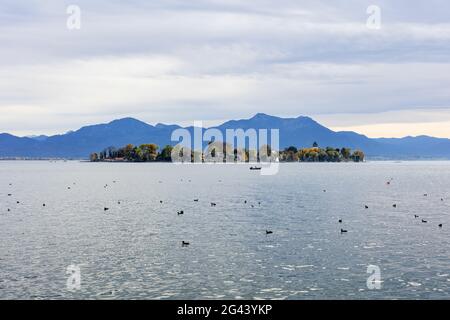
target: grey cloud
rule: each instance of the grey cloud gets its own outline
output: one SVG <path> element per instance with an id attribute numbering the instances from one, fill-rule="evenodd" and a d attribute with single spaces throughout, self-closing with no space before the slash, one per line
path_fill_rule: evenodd
<path id="1" fill-rule="evenodd" d="M 446 1 L 347 1 L 296 1 L 292 0 L 270 1 L 208 0 L 194 1 L 128 1 L 84 0 L 55 2 L 4 0 L 0 5 L 0 39 L 2 46 L 0 53 L 0 110 L 8 110 L 8 120 L 0 120 L 0 127 L 11 130 L 33 130 L 32 120 L 39 114 L 45 124 L 36 124 L 35 129 L 67 127 L 82 124 L 91 116 L 92 121 L 120 116 L 139 116 L 150 122 L 177 122 L 201 118 L 208 120 L 243 117 L 259 111 L 280 115 L 366 113 L 448 107 L 450 96 L 447 89 L 450 84 L 450 3 Z M 82 12 L 82 28 L 78 31 L 66 30 L 66 7 L 70 4 L 80 5 Z M 367 5 L 378 4 L 382 10 L 382 30 L 366 29 Z M 64 120 L 64 115 L 74 115 L 71 121 Z"/>

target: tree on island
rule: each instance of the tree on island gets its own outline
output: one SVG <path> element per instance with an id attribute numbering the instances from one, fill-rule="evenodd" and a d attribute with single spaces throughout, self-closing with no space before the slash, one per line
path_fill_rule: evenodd
<path id="1" fill-rule="evenodd" d="M 171 161 L 171 156 L 173 148 L 172 146 L 168 145 L 166 145 L 157 156 L 157 160 L 162 161 Z"/>
<path id="2" fill-rule="evenodd" d="M 357 150 L 352 154 L 351 158 L 352 156 L 353 161 L 357 162 L 361 162 L 364 161 L 365 156 L 364 152 L 360 151 L 361 150 Z"/>
<path id="3" fill-rule="evenodd" d="M 157 158 L 158 154 L 157 150 L 160 148 L 155 144 L 143 144 L 137 149 L 140 149 L 142 151 L 142 155 L 141 157 L 142 161 L 155 161 Z"/>
<path id="4" fill-rule="evenodd" d="M 324 149 L 316 147 L 310 148 L 305 148 L 298 150 L 298 160 L 302 162 L 343 162 L 352 161 L 359 162 L 364 161 L 364 152 L 357 150 L 352 154 L 350 148 L 338 148 L 328 147 Z M 284 153 L 280 158 L 286 161 L 290 161 L 291 156 L 289 150 L 285 149 L 282 153 Z"/>
<path id="5" fill-rule="evenodd" d="M 97 153 L 91 153 L 90 157 L 90 161 L 92 162 L 96 162 L 99 161 L 99 158 Z"/>
<path id="6" fill-rule="evenodd" d="M 349 159 L 351 155 L 351 149 L 349 148 L 342 148 L 340 151 L 340 152 L 342 156 L 345 160 L 349 160 Z"/>

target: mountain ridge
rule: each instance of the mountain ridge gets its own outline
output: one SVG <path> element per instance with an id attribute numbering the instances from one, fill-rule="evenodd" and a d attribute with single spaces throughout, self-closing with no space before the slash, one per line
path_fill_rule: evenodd
<path id="1" fill-rule="evenodd" d="M 209 127 L 218 129 L 225 135 L 225 129 L 280 129 L 280 149 L 290 146 L 303 147 L 309 147 L 316 141 L 320 146 L 345 147 L 364 150 L 368 158 L 403 159 L 450 159 L 450 139 L 442 138 L 436 138 L 424 135 L 413 137 L 409 136 L 401 138 L 369 138 L 365 135 L 350 131 L 333 131 L 307 116 L 299 116 L 295 118 L 284 118 L 257 112 L 253 117 L 246 119 L 229 120 L 217 126 Z M 184 127 L 174 124 L 167 124 L 159 123 L 153 126 L 142 121 L 131 117 L 125 117 L 105 123 L 84 126 L 77 130 L 51 136 L 18 137 L 8 133 L 0 133 L 0 158 L 22 157 L 27 158 L 87 158 L 90 153 L 99 151 L 110 146 L 120 147 L 129 143 L 136 145 L 147 143 L 155 143 L 162 147 L 167 144 L 177 144 L 170 140 L 172 131 Z M 186 127 L 192 135 L 193 127 Z"/>

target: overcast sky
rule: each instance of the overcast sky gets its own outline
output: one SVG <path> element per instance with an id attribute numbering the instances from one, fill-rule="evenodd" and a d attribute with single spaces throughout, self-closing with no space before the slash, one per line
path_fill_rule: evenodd
<path id="1" fill-rule="evenodd" d="M 159 122 L 168 123 L 191 124 L 193 120 L 202 120 L 209 125 L 228 119 L 248 118 L 258 111 L 285 117 L 307 115 L 336 130 L 354 130 L 372 137 L 394 137 L 425 134 L 450 138 L 450 2 L 446 0 L 409 1 L 343 0 L 315 1 L 287 0 L 189 0 L 115 1 L 109 0 L 61 1 L 1 0 L 0 8 L 0 132 L 9 132 L 17 135 L 62 133 L 82 126 L 130 116 L 154 124 Z M 69 30 L 67 26 L 67 6 L 73 4 L 81 8 L 81 29 Z M 366 11 L 369 5 L 377 5 L 381 10 L 381 29 L 368 28 L 366 22 L 369 16 Z"/>

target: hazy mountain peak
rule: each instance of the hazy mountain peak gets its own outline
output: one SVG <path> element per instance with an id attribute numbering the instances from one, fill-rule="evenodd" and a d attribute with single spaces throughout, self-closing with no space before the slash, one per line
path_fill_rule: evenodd
<path id="1" fill-rule="evenodd" d="M 263 113 L 257 113 L 251 118 L 249 119 L 268 119 L 279 118 L 274 116 L 273 116 Z"/>
<path id="2" fill-rule="evenodd" d="M 309 121 L 311 122 L 318 123 L 315 120 L 310 117 L 301 115 L 302 116 L 298 116 L 296 119 L 305 121 Z"/>
<path id="3" fill-rule="evenodd" d="M 143 125 L 150 126 L 150 125 L 142 121 L 135 118 L 129 117 L 124 117 L 126 118 L 122 118 L 114 120 L 108 123 L 110 125 L 126 124 L 127 125 Z"/>

